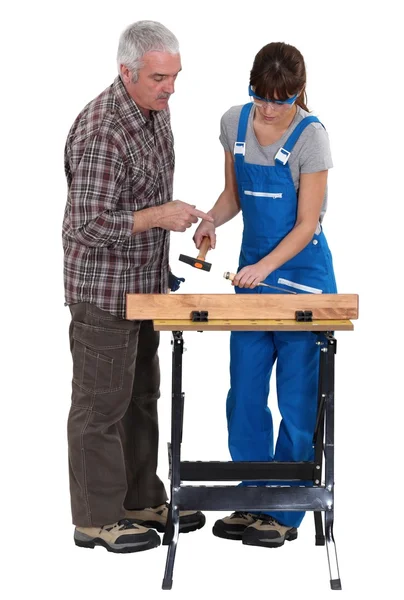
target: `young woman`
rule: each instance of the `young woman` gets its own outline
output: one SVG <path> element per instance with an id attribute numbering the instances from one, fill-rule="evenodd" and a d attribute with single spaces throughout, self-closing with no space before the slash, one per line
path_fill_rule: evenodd
<path id="1" fill-rule="evenodd" d="M 225 150 L 225 188 L 209 213 L 214 219 L 214 224 L 202 222 L 196 231 L 194 238 L 197 248 L 207 235 L 214 249 L 216 241 L 215 228 L 228 221 L 242 211 L 244 226 L 238 272 L 233 282 L 236 293 L 336 293 L 336 287 L 331 254 L 322 230 L 322 223 L 327 203 L 327 173 L 332 164 L 327 132 L 317 118 L 309 114 L 306 104 L 306 72 L 303 56 L 295 47 L 282 43 L 269 43 L 258 52 L 251 70 L 249 92 L 253 102 L 233 107 L 222 116 L 220 140 Z M 231 332 L 230 367 L 231 386 L 227 400 L 229 448 L 233 461 L 312 461 L 312 438 L 316 421 L 319 351 L 315 336 L 309 332 Z M 297 538 L 297 530 L 305 513 L 286 510 L 268 513 L 237 512 L 216 522 L 212 532 L 219 537 L 242 540 L 244 544 L 277 547 Z M 271 412 L 267 405 L 271 372 L 275 362 L 278 406 L 282 418 L 275 447 Z M 276 288 L 257 286 L 262 281 Z"/>

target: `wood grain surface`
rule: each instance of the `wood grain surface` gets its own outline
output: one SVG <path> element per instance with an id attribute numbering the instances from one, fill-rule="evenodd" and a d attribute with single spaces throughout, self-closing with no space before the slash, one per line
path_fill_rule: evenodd
<path id="1" fill-rule="evenodd" d="M 314 320 L 345 320 L 358 318 L 358 294 L 260 294 L 253 294 L 127 294 L 126 318 L 130 320 L 150 320 L 173 319 L 186 320 L 191 318 L 192 311 L 208 311 L 208 320 L 226 319 L 237 320 L 254 319 L 264 319 L 269 320 L 278 319 L 295 320 L 295 310 L 312 310 Z"/>

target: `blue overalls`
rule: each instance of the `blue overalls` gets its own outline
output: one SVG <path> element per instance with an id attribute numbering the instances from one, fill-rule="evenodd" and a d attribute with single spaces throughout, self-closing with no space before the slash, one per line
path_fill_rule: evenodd
<path id="1" fill-rule="evenodd" d="M 227 399 L 227 414 L 229 450 L 234 461 L 313 461 L 312 439 L 315 426 L 317 406 L 319 347 L 316 343 L 316 336 L 310 332 L 281 332 L 248 331 L 230 333 L 230 370 L 231 386 Z M 254 104 L 249 103 L 242 108 L 235 147 L 235 168 L 244 225 L 239 268 L 256 263 L 271 252 L 294 227 L 297 215 L 297 195 L 287 159 L 303 130 L 312 122 L 319 122 L 315 116 L 306 117 L 299 123 L 275 158 L 275 166 L 265 166 L 246 163 L 244 159 L 246 134 L 249 115 Z M 264 282 L 298 293 L 337 293 L 331 254 L 320 226 L 309 244 L 294 257 L 268 276 Z M 269 382 L 275 359 L 278 407 L 282 417 L 274 453 L 274 442 L 272 416 L 268 406 Z M 287 527 L 299 527 L 305 512 L 286 511 L 267 512 Z M 253 289 L 235 287 L 236 293 L 283 293 L 272 289 L 259 286 Z"/>

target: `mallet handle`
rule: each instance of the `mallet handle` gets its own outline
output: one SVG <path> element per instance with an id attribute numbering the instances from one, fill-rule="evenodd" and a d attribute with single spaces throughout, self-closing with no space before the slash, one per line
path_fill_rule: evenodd
<path id="1" fill-rule="evenodd" d="M 210 247 L 210 240 L 209 236 L 205 236 L 202 241 L 199 249 L 199 253 L 196 260 L 200 260 L 205 261 L 205 258 L 208 251 Z"/>

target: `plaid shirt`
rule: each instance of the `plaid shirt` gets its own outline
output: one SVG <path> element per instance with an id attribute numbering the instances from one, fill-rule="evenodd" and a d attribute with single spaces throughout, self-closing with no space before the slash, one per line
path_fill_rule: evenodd
<path id="1" fill-rule="evenodd" d="M 151 112 L 151 117 L 148 121 L 127 93 L 118 76 L 112 85 L 86 106 L 76 119 L 68 135 L 65 150 L 65 169 L 68 186 L 68 195 L 63 224 L 65 303 L 89 302 L 121 318 L 125 318 L 126 293 L 166 293 L 168 280 L 169 232 L 160 228 L 154 228 L 144 232 L 132 234 L 134 212 L 150 207 L 164 204 L 172 200 L 174 161 L 173 139 L 168 111 Z"/>

